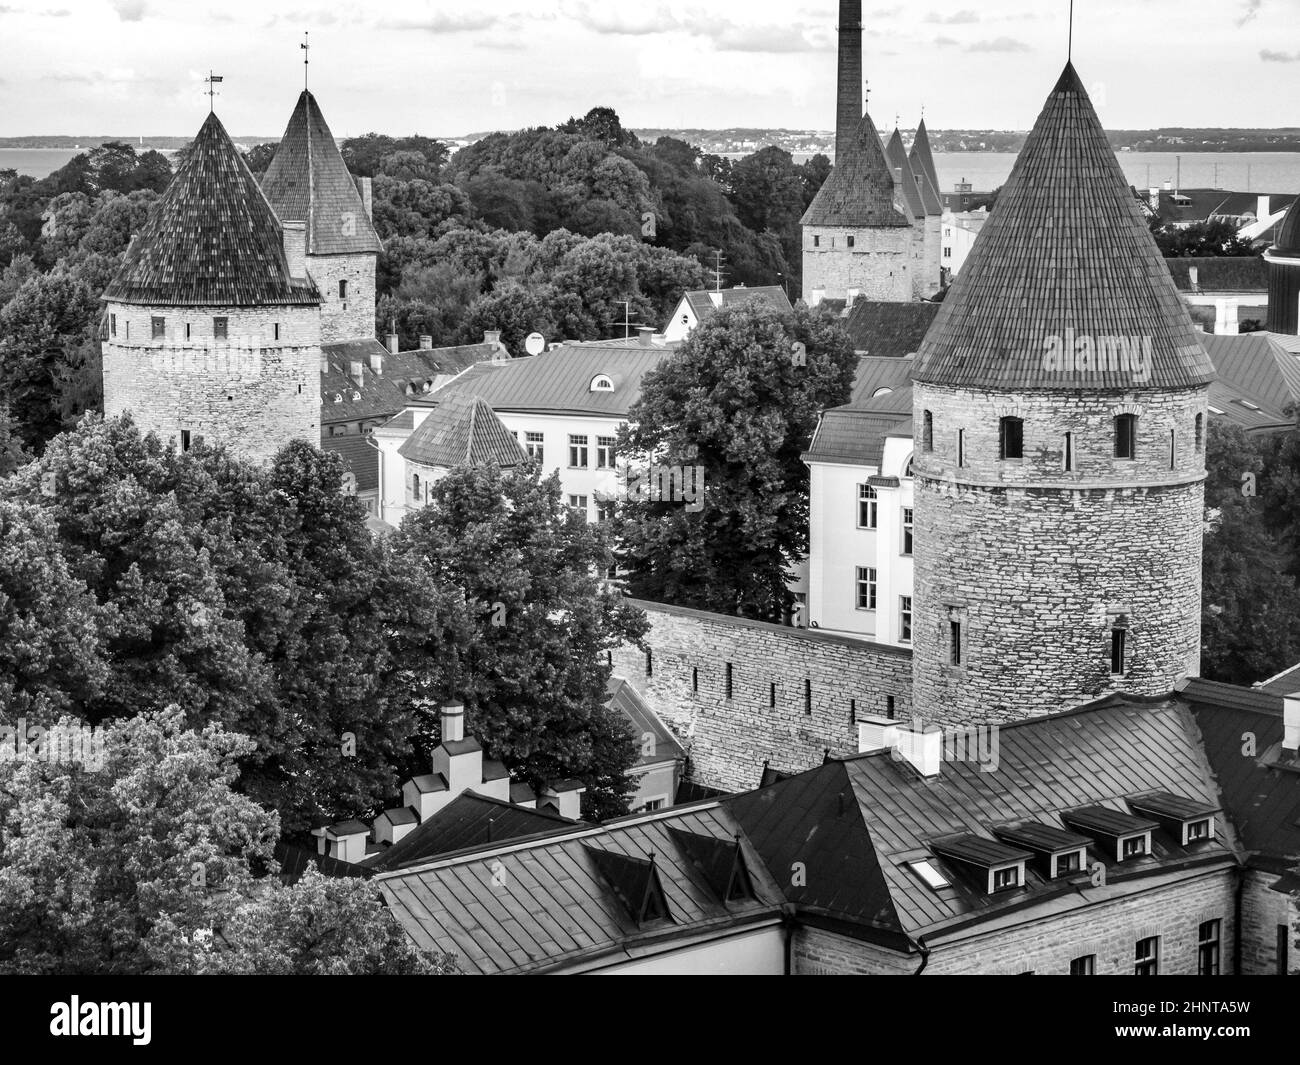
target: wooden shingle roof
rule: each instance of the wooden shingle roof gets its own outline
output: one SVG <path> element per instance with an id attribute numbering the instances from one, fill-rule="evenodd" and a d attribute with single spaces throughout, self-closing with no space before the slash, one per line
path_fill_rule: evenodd
<path id="1" fill-rule="evenodd" d="M 215 113 L 210 113 L 195 139 L 191 151 L 130 246 L 122 264 L 102 296 L 105 301 L 172 306 L 253 307 L 320 303 L 320 296 L 311 281 L 291 278 L 284 251 L 282 231 L 277 216 Z"/>
<path id="2" fill-rule="evenodd" d="M 852 136 L 837 154 L 836 164 L 802 219 L 801 225 L 890 228 L 911 226 L 897 202 L 895 183 L 876 129 L 869 114 L 864 113 Z"/>
<path id="3" fill-rule="evenodd" d="M 915 175 L 912 171 L 907 152 L 904 146 L 900 131 L 896 128 L 885 150 L 886 158 L 899 183 L 900 191 L 909 211 L 914 218 L 923 219 L 927 213 L 920 188 Z"/>
<path id="4" fill-rule="evenodd" d="M 937 194 L 939 190 L 940 184 L 936 169 L 924 119 L 922 119 L 918 127 L 915 140 L 909 158 L 912 164 L 914 172 L 923 173 Z"/>
<path id="5" fill-rule="evenodd" d="M 442 395 L 434 409 L 399 448 L 399 453 L 409 461 L 424 466 L 452 469 L 460 466 L 513 468 L 523 462 L 525 454 L 518 442 L 505 427 L 490 406 L 477 396 L 465 393 Z"/>
<path id="6" fill-rule="evenodd" d="M 383 249 L 352 178 L 314 97 L 305 89 L 301 94 L 284 135 L 262 180 L 262 188 L 281 220 L 307 222 L 307 254 L 315 255 L 378 253 Z"/>
<path id="7" fill-rule="evenodd" d="M 919 351 L 918 382 L 993 389 L 1152 389 L 1200 386 L 1213 379 L 1213 368 L 1073 65 L 1068 63 L 1035 125 L 1000 196 Z M 1060 370 L 1045 358 L 1049 339 L 1070 337 L 1127 338 L 1150 345 L 1149 372 L 1141 379 L 1129 369 Z"/>
<path id="8" fill-rule="evenodd" d="M 1300 258 L 1300 212 L 1293 203 L 1289 209 L 1281 225 L 1275 245 L 1270 250 L 1271 255 L 1293 258 Z"/>

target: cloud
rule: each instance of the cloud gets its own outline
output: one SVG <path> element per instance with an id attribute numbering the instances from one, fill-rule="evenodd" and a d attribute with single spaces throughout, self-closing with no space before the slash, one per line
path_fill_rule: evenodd
<path id="1" fill-rule="evenodd" d="M 717 50 L 731 52 L 792 53 L 822 51 L 824 46 L 810 41 L 801 34 L 783 26 L 761 27 L 747 27 L 728 26 L 719 28 L 717 32 L 702 34 L 711 38 Z"/>
<path id="2" fill-rule="evenodd" d="M 952 25 L 975 24 L 981 21 L 980 15 L 976 11 L 962 10 L 950 15 L 943 16 L 931 11 L 924 20 L 925 22 Z"/>
<path id="3" fill-rule="evenodd" d="M 1243 6 L 1245 10 L 1237 22 L 1238 27 L 1242 27 L 1254 19 L 1259 13 L 1262 6 L 1263 0 L 1244 0 Z"/>
<path id="4" fill-rule="evenodd" d="M 934 39 L 934 44 L 940 47 L 955 47 L 961 43 L 957 40 L 950 37 L 942 35 Z"/>
<path id="5" fill-rule="evenodd" d="M 111 0 L 113 8 L 117 13 L 121 21 L 130 22 L 142 21 L 147 11 L 147 3 L 143 0 Z"/>
<path id="6" fill-rule="evenodd" d="M 420 30 L 436 34 L 450 34 L 475 32 L 491 28 L 497 25 L 500 20 L 498 15 L 484 12 L 458 14 L 438 12 L 422 18 L 405 18 L 381 19 L 377 24 L 380 29 Z"/>
<path id="7" fill-rule="evenodd" d="M 967 51 L 978 53 L 1004 53 L 1027 52 L 1032 50 L 1030 46 L 1024 42 L 1003 36 L 990 40 L 975 42 L 968 46 Z"/>
<path id="8" fill-rule="evenodd" d="M 1260 57 L 1262 61 L 1266 62 L 1287 63 L 1300 62 L 1300 52 L 1292 53 L 1284 52 L 1268 49 L 1263 49 L 1260 53 Z"/>
<path id="9" fill-rule="evenodd" d="M 608 6 L 594 6 L 585 0 L 563 4 L 564 13 L 592 32 L 603 35 L 628 36 L 646 36 L 680 28 L 681 22 L 663 5 L 614 9 Z"/>
<path id="10" fill-rule="evenodd" d="M 894 7 L 877 9 L 870 13 L 870 17 L 874 19 L 894 17 L 902 13 L 903 9 L 902 4 Z"/>

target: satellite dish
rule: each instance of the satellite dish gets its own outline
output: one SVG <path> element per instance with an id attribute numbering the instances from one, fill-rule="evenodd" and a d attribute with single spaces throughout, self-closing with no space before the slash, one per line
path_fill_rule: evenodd
<path id="1" fill-rule="evenodd" d="M 525 339 L 525 349 L 529 355 L 535 356 L 541 354 L 546 348 L 546 339 L 540 332 L 533 332 Z"/>

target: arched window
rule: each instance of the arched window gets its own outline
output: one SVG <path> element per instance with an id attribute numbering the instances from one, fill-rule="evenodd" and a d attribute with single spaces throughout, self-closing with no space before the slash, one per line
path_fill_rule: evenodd
<path id="1" fill-rule="evenodd" d="M 914 456 L 909 456 L 904 468 L 903 477 L 909 479 L 914 477 Z"/>
<path id="2" fill-rule="evenodd" d="M 1017 417 L 1008 416 L 1000 419 L 1000 459 L 1023 459 L 1023 420 Z"/>
<path id="3" fill-rule="evenodd" d="M 614 384 L 612 380 L 608 375 L 602 374 L 598 374 L 590 381 L 589 391 L 593 392 L 602 391 L 614 391 Z"/>
<path id="4" fill-rule="evenodd" d="M 419 474 L 413 474 L 412 481 L 412 489 L 414 497 L 418 501 L 420 500 L 421 488 L 421 480 Z"/>
<path id="5" fill-rule="evenodd" d="M 923 450 L 928 453 L 933 450 L 933 415 L 931 411 L 927 410 L 923 412 L 923 427 L 922 442 Z"/>
<path id="6" fill-rule="evenodd" d="M 893 393 L 893 389 L 888 387 L 881 387 L 874 392 L 872 398 L 876 398 L 891 394 Z"/>

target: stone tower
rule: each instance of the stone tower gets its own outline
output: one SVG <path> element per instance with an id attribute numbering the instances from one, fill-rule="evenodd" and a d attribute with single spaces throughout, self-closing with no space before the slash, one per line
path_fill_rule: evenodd
<path id="1" fill-rule="evenodd" d="M 925 173 L 914 171 L 911 160 L 904 146 L 900 131 L 896 128 L 885 150 L 886 158 L 913 223 L 909 269 L 912 282 L 912 296 L 918 299 L 928 299 L 939 292 L 941 274 L 942 206 Z"/>
<path id="2" fill-rule="evenodd" d="M 1269 273 L 1268 331 L 1292 336 L 1300 334 L 1300 209 L 1293 203 L 1285 218 L 1276 243 L 1265 255 Z"/>
<path id="3" fill-rule="evenodd" d="M 943 723 L 1009 720 L 1065 708 L 1110 691 L 1159 696 L 1199 668 L 1205 422 L 1213 370 L 1074 67 L 1068 64 L 1030 135 L 996 206 L 919 351 L 914 387 L 915 459 L 915 589 L 913 615 L 915 709 L 925 720 Z"/>
<path id="4" fill-rule="evenodd" d="M 847 298 L 851 291 L 881 301 L 909 301 L 913 298 L 912 257 L 913 226 L 902 191 L 897 188 L 872 120 L 863 109 L 861 0 L 841 0 L 836 156 L 834 168 L 803 217 L 803 295 L 812 303 L 821 297 Z"/>
<path id="5" fill-rule="evenodd" d="M 376 261 L 383 247 L 372 224 L 369 179 L 354 179 L 348 171 L 329 128 L 312 93 L 303 90 L 262 183 L 263 191 L 289 234 L 303 250 L 307 272 L 321 291 L 322 342 L 326 345 L 359 340 L 375 340 L 375 307 Z"/>
<path id="6" fill-rule="evenodd" d="M 127 251 L 124 262 L 104 293 L 107 333 L 103 343 L 104 405 L 108 416 L 130 411 L 141 428 L 186 448 L 200 435 L 246 457 L 265 461 L 293 439 L 319 442 L 320 295 L 303 270 L 293 271 L 286 256 L 282 226 L 216 114 L 210 114 L 196 137 L 191 152 Z"/>
<path id="7" fill-rule="evenodd" d="M 924 279 L 928 284 L 934 283 L 941 288 L 946 282 L 942 265 L 942 218 L 944 211 L 939 181 L 924 119 L 921 118 L 909 157 L 909 164 L 920 189 L 927 213 L 926 248 L 926 273 Z"/>

